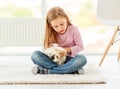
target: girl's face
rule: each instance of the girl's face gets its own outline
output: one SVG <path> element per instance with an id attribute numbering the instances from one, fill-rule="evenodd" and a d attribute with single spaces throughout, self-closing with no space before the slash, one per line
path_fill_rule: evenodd
<path id="1" fill-rule="evenodd" d="M 50 23 L 53 29 L 60 34 L 64 34 L 66 32 L 67 26 L 67 19 L 64 17 L 59 17 L 51 21 L 51 23 Z"/>

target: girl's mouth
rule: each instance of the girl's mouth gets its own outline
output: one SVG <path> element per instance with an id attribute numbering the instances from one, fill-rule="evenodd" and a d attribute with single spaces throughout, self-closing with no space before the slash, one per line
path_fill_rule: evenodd
<path id="1" fill-rule="evenodd" d="M 58 33 L 64 33 L 64 30 L 62 30 Z"/>

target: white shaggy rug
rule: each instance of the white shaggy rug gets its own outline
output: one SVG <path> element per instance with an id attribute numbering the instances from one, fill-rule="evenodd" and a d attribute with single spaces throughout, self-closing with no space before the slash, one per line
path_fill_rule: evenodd
<path id="1" fill-rule="evenodd" d="M 40 74 L 36 75 L 33 75 L 31 72 L 31 68 L 34 66 L 32 65 L 23 65 L 19 64 L 9 65 L 8 64 L 0 65 L 0 84 L 99 84 L 106 83 L 105 75 L 102 72 L 99 68 L 99 67 L 90 63 L 89 63 L 84 67 L 85 73 L 81 75 L 75 74 L 74 75 L 70 74 L 59 75 L 57 74 L 41 75 Z"/>

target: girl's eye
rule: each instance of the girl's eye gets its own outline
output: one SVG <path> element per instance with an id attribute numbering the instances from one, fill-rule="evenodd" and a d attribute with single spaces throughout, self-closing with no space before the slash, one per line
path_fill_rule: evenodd
<path id="1" fill-rule="evenodd" d="M 54 26 L 54 28 L 57 28 L 59 26 Z"/>

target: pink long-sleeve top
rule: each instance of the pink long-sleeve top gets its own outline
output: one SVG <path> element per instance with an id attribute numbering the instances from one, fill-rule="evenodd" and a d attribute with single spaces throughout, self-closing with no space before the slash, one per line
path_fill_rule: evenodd
<path id="1" fill-rule="evenodd" d="M 69 27 L 68 25 L 66 32 L 65 33 L 61 35 L 62 34 L 58 34 L 59 40 L 58 39 L 58 44 L 62 47 L 67 47 L 65 48 L 70 47 L 71 49 L 71 54 L 68 54 L 68 56 L 73 57 L 75 57 L 79 52 L 83 50 L 84 46 L 83 48 L 83 43 L 80 32 L 79 31 L 77 27 L 72 25 L 70 25 Z"/>

